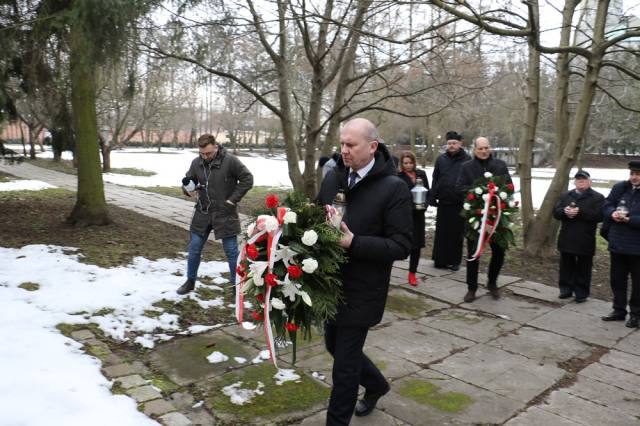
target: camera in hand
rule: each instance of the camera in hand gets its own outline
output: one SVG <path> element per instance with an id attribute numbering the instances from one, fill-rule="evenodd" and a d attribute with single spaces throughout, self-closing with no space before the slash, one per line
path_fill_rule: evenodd
<path id="1" fill-rule="evenodd" d="M 192 178 L 188 177 L 184 177 L 182 180 L 182 184 L 185 190 L 185 191 L 190 192 L 204 188 L 204 185 L 201 184 L 197 182 Z"/>

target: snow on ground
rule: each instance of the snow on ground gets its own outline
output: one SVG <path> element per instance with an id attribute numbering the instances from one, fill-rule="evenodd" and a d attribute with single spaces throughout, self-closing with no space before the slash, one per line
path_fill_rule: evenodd
<path id="1" fill-rule="evenodd" d="M 108 334 L 118 339 L 128 340 L 132 331 L 140 334 L 139 343 L 148 346 L 171 337 L 165 333 L 153 334 L 159 329 L 174 332 L 179 331 L 175 316 L 163 312 L 156 318 L 143 317 L 144 310 L 162 311 L 151 304 L 163 298 L 171 300 L 194 296 L 178 296 L 175 290 L 183 281 L 173 273 L 183 272 L 186 265 L 185 259 L 161 259 L 153 261 L 138 257 L 130 265 L 107 269 L 81 263 L 72 248 L 38 245 L 32 245 L 17 249 L 0 248 L 0 396 L 0 424 L 5 425 L 139 425 L 156 424 L 137 410 L 134 400 L 122 395 L 111 395 L 110 384 L 100 373 L 100 362 L 82 351 L 80 344 L 62 335 L 55 327 L 59 323 L 79 324 L 95 322 Z M 223 262 L 203 262 L 200 269 L 201 274 L 217 277 L 229 267 Z M 25 282 L 36 283 L 41 287 L 34 292 L 17 287 Z M 191 332 L 203 331 L 205 327 L 192 327 Z M 114 309 L 109 314 L 103 308 Z"/>
<path id="2" fill-rule="evenodd" d="M 6 182 L 0 182 L 0 192 L 9 191 L 19 191 L 32 190 L 34 191 L 51 188 L 56 188 L 56 187 L 47 183 L 37 180 L 13 180 Z"/>

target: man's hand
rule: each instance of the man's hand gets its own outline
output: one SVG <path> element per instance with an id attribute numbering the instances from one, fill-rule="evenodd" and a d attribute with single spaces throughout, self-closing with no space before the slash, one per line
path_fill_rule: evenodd
<path id="1" fill-rule="evenodd" d="M 194 197 L 192 196 L 196 195 L 197 192 L 195 191 L 189 191 L 191 192 L 187 192 L 187 195 L 190 197 Z"/>
<path id="2" fill-rule="evenodd" d="M 343 236 L 340 241 L 340 246 L 346 249 L 347 249 L 351 246 L 354 235 L 349 229 L 347 226 L 345 222 L 341 222 L 341 231 L 343 232 Z"/>
<path id="3" fill-rule="evenodd" d="M 565 215 L 570 218 L 575 218 L 577 215 L 579 211 L 579 207 L 575 207 L 567 206 L 564 210 Z"/>
<path id="4" fill-rule="evenodd" d="M 614 211 L 611 216 L 611 217 L 615 222 L 622 223 L 628 223 L 630 219 L 628 216 L 629 215 L 620 215 L 618 211 Z"/>

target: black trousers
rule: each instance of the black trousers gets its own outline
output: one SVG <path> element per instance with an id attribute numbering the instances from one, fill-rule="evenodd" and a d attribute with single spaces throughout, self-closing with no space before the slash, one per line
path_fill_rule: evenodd
<path id="1" fill-rule="evenodd" d="M 561 252 L 559 272 L 559 289 L 562 294 L 574 294 L 576 299 L 581 299 L 586 298 L 590 295 L 591 276 L 592 272 L 593 256 L 576 255 L 571 253 Z"/>
<path id="2" fill-rule="evenodd" d="M 409 271 L 414 273 L 417 271 L 417 267 L 419 262 L 421 249 L 419 248 L 412 248 L 410 252 Z"/>
<path id="3" fill-rule="evenodd" d="M 462 205 L 440 205 L 437 207 L 436 222 L 436 226 L 432 256 L 435 267 L 442 268 L 452 265 L 460 265 L 462 259 L 462 255 L 464 236 L 464 218 L 459 214 L 462 209 Z"/>
<path id="4" fill-rule="evenodd" d="M 491 242 L 490 245 L 492 253 L 489 265 L 488 276 L 488 287 L 495 287 L 496 285 L 498 276 L 504 262 L 505 254 L 505 250 L 495 243 Z M 474 261 L 467 261 L 467 273 L 466 280 L 469 291 L 476 291 L 478 286 L 479 259 Z M 473 253 L 474 253 L 477 241 L 467 239 L 467 255 L 470 259 Z M 486 248 L 484 253 L 486 254 Z"/>
<path id="5" fill-rule="evenodd" d="M 363 386 L 368 393 L 381 393 L 386 390 L 388 385 L 386 380 L 380 371 L 362 351 L 368 332 L 368 327 L 343 327 L 332 324 L 327 324 L 325 330 L 325 346 L 334 359 L 332 374 L 333 385 L 327 415 L 327 426 L 348 425 L 353 414 L 357 400 L 359 385 Z"/>
<path id="6" fill-rule="evenodd" d="M 613 310 L 626 313 L 628 280 L 630 274 L 632 283 L 631 292 L 631 296 L 628 303 L 630 312 L 636 315 L 640 315 L 640 255 L 631 255 L 611 253 L 610 281 L 613 294 Z"/>

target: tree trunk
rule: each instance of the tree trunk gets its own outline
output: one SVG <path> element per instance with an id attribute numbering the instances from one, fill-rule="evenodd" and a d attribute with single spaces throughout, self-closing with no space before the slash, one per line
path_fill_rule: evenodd
<path id="1" fill-rule="evenodd" d="M 69 35 L 70 49 L 70 69 L 72 106 L 73 110 L 73 120 L 76 136 L 76 155 L 78 166 L 78 184 L 76 205 L 66 221 L 76 226 L 104 225 L 110 223 L 105 199 L 103 182 L 100 167 L 100 161 L 98 149 L 98 137 L 95 98 L 95 75 L 92 67 L 90 37 L 83 32 L 81 23 L 73 22 Z"/>

